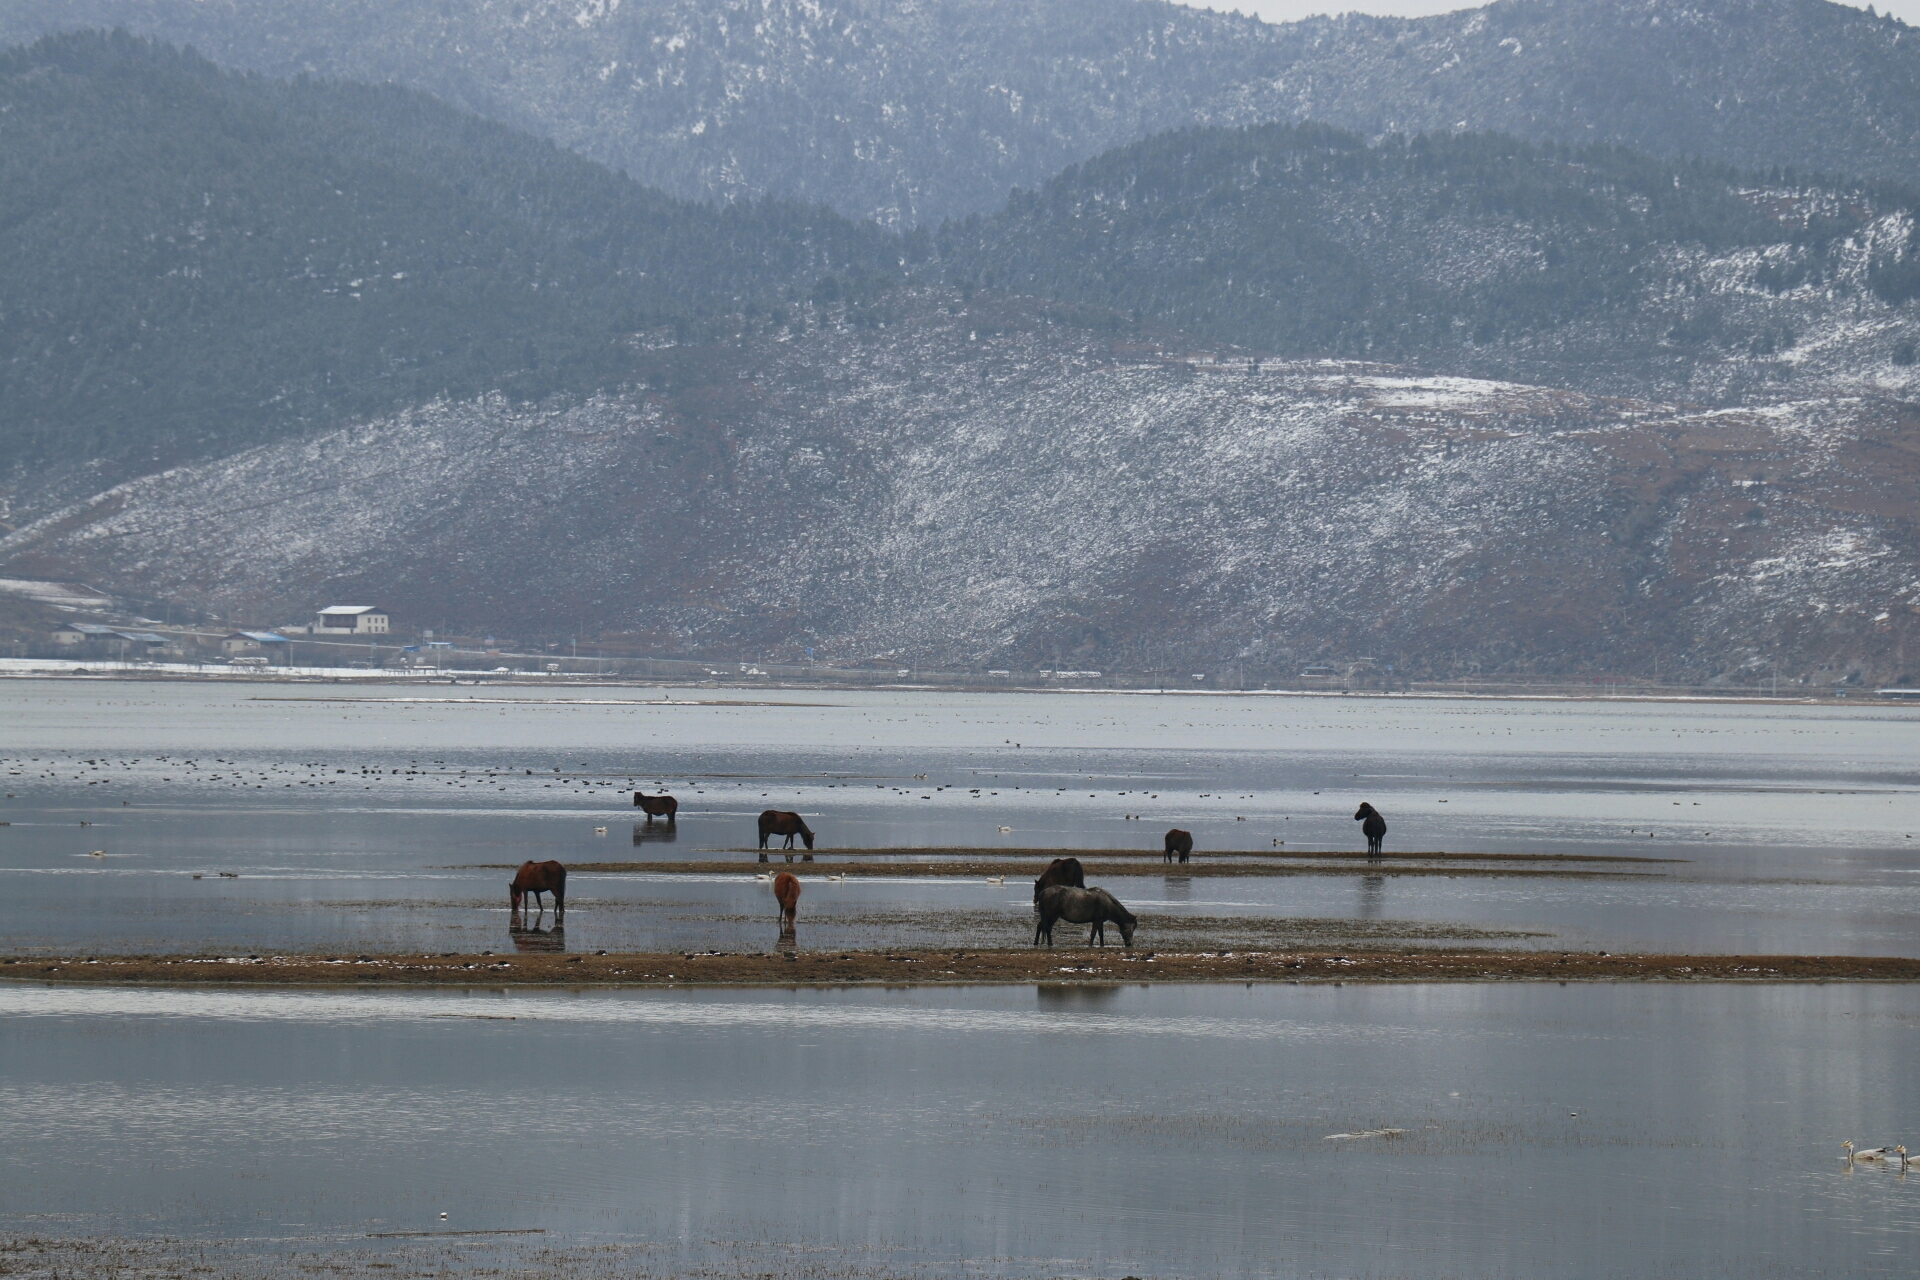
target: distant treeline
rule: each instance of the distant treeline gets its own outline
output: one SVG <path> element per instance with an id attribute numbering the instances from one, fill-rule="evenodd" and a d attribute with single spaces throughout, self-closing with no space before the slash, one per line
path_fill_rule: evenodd
<path id="1" fill-rule="evenodd" d="M 1719 166 L 1661 161 L 1617 147 L 1539 147 L 1496 135 L 1395 136 L 1371 145 L 1354 134 L 1314 125 L 1190 130 L 1153 137 L 1070 168 L 1035 192 L 1015 192 L 1004 212 L 945 224 L 936 236 L 939 258 L 952 279 L 1133 312 L 1212 339 L 1277 353 L 1419 358 L 1462 346 L 1540 339 L 1569 324 L 1621 329 L 1621 341 L 1638 341 L 1636 306 L 1657 279 L 1699 290 L 1671 251 L 1790 244 L 1794 251 L 1767 283 L 1782 291 L 1828 274 L 1836 247 L 1876 211 L 1917 205 L 1908 191 L 1852 189 L 1784 172 L 1750 176 Z M 1920 293 L 1920 240 L 1874 265 L 1871 287 L 1896 304 Z M 1787 226 L 1765 200 L 1739 194 L 1766 183 L 1828 189 L 1804 225 Z M 1724 333 L 1661 334 L 1682 349 L 1724 339 Z"/>

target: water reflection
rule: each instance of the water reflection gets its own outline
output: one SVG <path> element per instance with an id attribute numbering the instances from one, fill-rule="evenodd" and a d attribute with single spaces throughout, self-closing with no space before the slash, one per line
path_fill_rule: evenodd
<path id="1" fill-rule="evenodd" d="M 1187 902 L 1191 901 L 1193 888 L 1191 875 L 1174 873 L 1165 876 L 1164 895 L 1167 901 Z"/>
<path id="2" fill-rule="evenodd" d="M 1040 1009 L 1050 1011 L 1090 1010 L 1109 1008 L 1115 1004 L 1121 992 L 1120 986 L 1102 986 L 1082 984 L 1055 984 L 1041 983 L 1036 988 L 1036 1003 Z"/>
<path id="3" fill-rule="evenodd" d="M 550 928 L 522 925 L 517 917 L 512 917 L 509 927 L 509 933 L 516 949 L 521 952 L 561 953 L 566 951 L 565 931 L 564 926 L 557 923 Z"/>
<path id="4" fill-rule="evenodd" d="M 1356 915 L 1362 920 L 1376 920 L 1382 918 L 1384 913 L 1385 885 L 1385 877 L 1381 875 L 1367 875 L 1361 877 Z"/>
<path id="5" fill-rule="evenodd" d="M 671 844 L 676 842 L 678 837 L 678 829 L 676 825 L 633 823 L 631 842 L 635 847 L 643 844 Z"/>

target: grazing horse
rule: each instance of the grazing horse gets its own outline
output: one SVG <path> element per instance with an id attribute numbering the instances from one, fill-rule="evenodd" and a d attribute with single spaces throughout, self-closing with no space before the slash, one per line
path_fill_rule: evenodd
<path id="1" fill-rule="evenodd" d="M 669 825 L 677 825 L 677 801 L 672 795 L 646 796 L 637 791 L 633 795 L 634 806 L 644 809 L 648 825 L 657 816 L 664 816 Z"/>
<path id="2" fill-rule="evenodd" d="M 564 918 L 566 870 L 557 860 L 537 863 L 530 860 L 522 864 L 510 884 L 510 911 L 516 914 L 521 912 L 524 897 L 529 893 L 534 896 L 538 907 L 544 910 L 541 894 L 551 891 L 555 900 L 556 923 Z"/>
<path id="3" fill-rule="evenodd" d="M 773 882 L 773 891 L 779 905 L 783 931 L 793 930 L 801 886 L 799 880 L 793 874 L 783 871 L 776 876 Z"/>
<path id="4" fill-rule="evenodd" d="M 1084 872 L 1081 864 L 1075 857 L 1054 859 L 1036 880 L 1034 886 L 1034 901 L 1037 906 L 1044 891 L 1055 886 L 1085 888 Z"/>
<path id="5" fill-rule="evenodd" d="M 777 834 L 786 836 L 783 849 L 788 851 L 786 861 L 791 862 L 795 835 L 800 836 L 804 841 L 807 852 L 803 860 L 811 862 L 815 836 L 796 812 L 766 810 L 758 818 L 760 861 L 765 862 L 769 836 Z"/>
<path id="6" fill-rule="evenodd" d="M 1363 822 L 1362 830 L 1368 841 L 1368 853 L 1370 857 L 1381 856 L 1381 843 L 1388 827 L 1383 817 L 1368 803 L 1362 802 L 1354 816 L 1354 820 Z"/>
<path id="7" fill-rule="evenodd" d="M 1051 948 L 1053 926 L 1059 921 L 1090 924 L 1089 946 L 1097 939 L 1104 947 L 1104 923 L 1110 920 L 1118 925 L 1125 945 L 1130 948 L 1137 919 L 1107 890 L 1053 886 L 1041 894 L 1039 906 L 1040 916 L 1034 937 L 1034 945 L 1038 945 L 1043 934 Z"/>
<path id="8" fill-rule="evenodd" d="M 1180 864 L 1186 864 L 1189 860 L 1193 845 L 1193 839 L 1190 832 L 1176 828 L 1168 831 L 1165 837 L 1165 860 L 1171 862 L 1177 853 Z"/>

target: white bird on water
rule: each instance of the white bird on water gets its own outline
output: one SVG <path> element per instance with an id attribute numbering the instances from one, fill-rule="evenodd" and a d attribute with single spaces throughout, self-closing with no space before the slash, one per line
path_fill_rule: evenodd
<path id="1" fill-rule="evenodd" d="M 1891 1158 L 1896 1158 L 1893 1150 L 1885 1147 L 1855 1150 L 1855 1145 L 1850 1139 L 1842 1143 L 1846 1158 L 1855 1162 L 1874 1162 L 1885 1161 Z"/>
<path id="2" fill-rule="evenodd" d="M 770 882 L 772 878 L 772 873 L 755 873 L 755 879 L 759 882 Z"/>
<path id="3" fill-rule="evenodd" d="M 997 828 L 1000 833 L 1009 833 L 1013 830 L 1010 826 L 1002 825 Z"/>
<path id="4" fill-rule="evenodd" d="M 1004 885 L 1006 877 L 1004 875 L 995 877 L 987 877 L 986 882 L 991 885 Z"/>
<path id="5" fill-rule="evenodd" d="M 839 874 L 830 874 L 825 877 L 830 882 L 844 882 L 847 878 L 845 873 Z"/>

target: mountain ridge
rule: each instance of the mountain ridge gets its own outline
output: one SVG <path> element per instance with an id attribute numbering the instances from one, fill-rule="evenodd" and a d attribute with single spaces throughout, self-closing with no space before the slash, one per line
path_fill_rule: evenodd
<path id="1" fill-rule="evenodd" d="M 274 74 L 397 82 L 549 138 L 684 198 L 788 195 L 902 227 L 987 210 L 1069 164 L 1148 135 L 1186 126 L 1316 120 L 1376 137 L 1394 132 L 1495 131 L 1538 142 L 1622 144 L 1654 155 L 1912 181 L 1920 165 L 1920 35 L 1898 21 L 1820 0 L 1511 0 L 1431 18 L 1317 18 L 1281 25 L 1145 0 L 530 0 L 518 5 L 379 0 L 16 0 L 0 18 L 0 41 L 24 41 L 58 29 L 115 26 L 194 47 L 223 64 Z"/>

